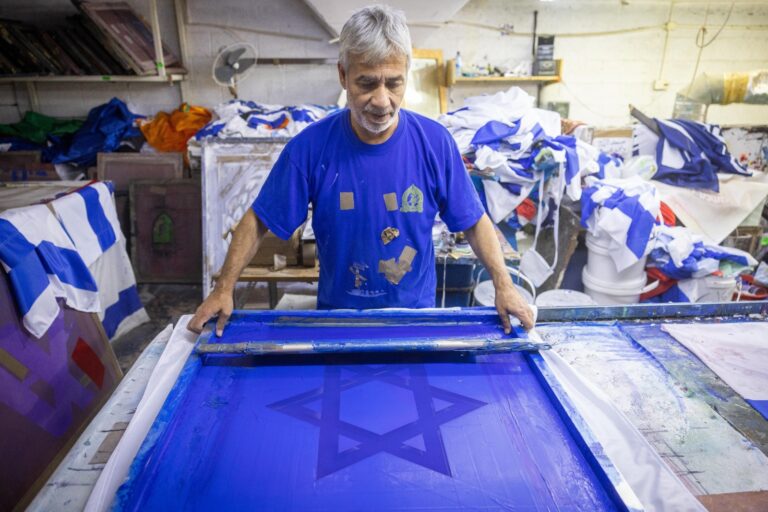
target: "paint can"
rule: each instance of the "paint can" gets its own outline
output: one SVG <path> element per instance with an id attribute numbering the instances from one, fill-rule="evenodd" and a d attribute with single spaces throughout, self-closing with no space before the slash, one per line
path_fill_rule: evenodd
<path id="1" fill-rule="evenodd" d="M 474 302 L 476 305 L 485 306 L 495 306 L 495 290 L 491 279 L 478 283 L 473 292 Z M 534 299 L 531 293 L 527 290 L 519 285 L 515 284 L 517 290 L 528 304 L 534 304 Z"/>
<path id="2" fill-rule="evenodd" d="M 658 286 L 659 280 L 646 285 L 647 279 L 645 273 L 633 281 L 617 282 L 607 281 L 593 276 L 589 271 L 588 267 L 585 266 L 582 272 L 582 279 L 585 291 L 598 305 L 627 304 L 634 304 L 639 302 L 640 295 L 654 289 Z"/>
<path id="3" fill-rule="evenodd" d="M 587 233 L 586 240 L 586 245 L 588 250 L 587 267 L 591 276 L 599 280 L 615 283 L 633 283 L 645 277 L 645 265 L 647 256 L 643 256 L 635 263 L 619 272 L 611 256 L 611 238 L 606 234 L 601 234 L 601 236 L 595 236 L 591 233 Z"/>
<path id="4" fill-rule="evenodd" d="M 540 307 L 596 306 L 597 302 L 585 293 L 574 290 L 566 289 L 556 289 L 543 292 L 536 297 L 535 304 Z"/>

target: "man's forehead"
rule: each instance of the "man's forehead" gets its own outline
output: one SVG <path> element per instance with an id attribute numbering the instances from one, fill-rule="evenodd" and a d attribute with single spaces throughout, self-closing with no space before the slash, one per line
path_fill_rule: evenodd
<path id="1" fill-rule="evenodd" d="M 394 77 L 400 76 L 404 77 L 406 73 L 406 57 L 397 55 L 376 63 L 366 63 L 362 57 L 355 58 L 355 55 L 350 57 L 349 73 L 355 76 Z"/>

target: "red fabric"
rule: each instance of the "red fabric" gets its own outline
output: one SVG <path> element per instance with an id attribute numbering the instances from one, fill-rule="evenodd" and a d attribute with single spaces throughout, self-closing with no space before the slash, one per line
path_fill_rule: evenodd
<path id="1" fill-rule="evenodd" d="M 98 355 L 82 338 L 78 338 L 76 345 L 71 356 L 76 365 L 96 384 L 98 388 L 102 388 L 105 374 L 105 368 Z"/>
<path id="2" fill-rule="evenodd" d="M 536 206 L 534 202 L 530 198 L 526 198 L 515 210 L 518 214 L 520 216 L 530 221 L 535 217 L 536 213 Z"/>
<path id="3" fill-rule="evenodd" d="M 663 223 L 668 226 L 675 226 L 677 221 L 676 216 L 670 207 L 662 201 L 660 203 L 660 212 Z"/>
<path id="4" fill-rule="evenodd" d="M 678 280 L 671 278 L 662 272 L 658 268 L 652 267 L 648 267 L 646 270 L 648 278 L 652 280 L 659 280 L 659 285 L 654 289 L 645 293 L 640 296 L 640 302 L 656 296 L 660 295 L 668 290 L 678 282 Z"/>

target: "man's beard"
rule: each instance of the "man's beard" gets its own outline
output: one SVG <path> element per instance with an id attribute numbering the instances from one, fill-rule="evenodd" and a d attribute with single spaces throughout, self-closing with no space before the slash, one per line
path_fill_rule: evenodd
<path id="1" fill-rule="evenodd" d="M 393 110 L 389 120 L 385 123 L 380 124 L 376 123 L 371 123 L 365 116 L 365 112 L 371 113 L 375 115 L 378 114 L 385 114 L 390 112 L 389 110 L 383 111 L 384 112 L 374 109 L 365 108 L 361 111 L 352 111 L 355 113 L 355 117 L 359 124 L 368 132 L 377 135 L 383 133 L 393 125 L 397 119 L 397 115 L 399 108 Z"/>

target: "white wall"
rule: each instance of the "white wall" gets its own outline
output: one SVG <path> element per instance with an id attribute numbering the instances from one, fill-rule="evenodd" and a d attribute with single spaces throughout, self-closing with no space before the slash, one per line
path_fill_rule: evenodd
<path id="1" fill-rule="evenodd" d="M 425 28 L 422 19 L 411 19 L 414 46 L 442 49 L 447 59 L 460 50 L 465 64 L 475 61 L 509 65 L 530 58 L 531 36 L 501 35 L 498 31 L 459 24 L 464 23 L 494 26 L 513 24 L 515 32 L 530 33 L 534 9 L 539 11 L 539 33 L 556 33 L 555 56 L 564 60 L 564 83 L 544 87 L 542 101 L 570 101 L 571 117 L 599 125 L 621 125 L 629 122 L 627 104 L 632 103 L 651 115 L 670 117 L 676 91 L 685 86 L 692 77 L 698 50 L 694 44 L 697 28 L 704 22 L 706 6 L 711 5 L 708 18 L 709 38 L 724 20 L 730 1 L 675 1 L 672 20 L 679 26 L 670 33 L 663 78 L 671 83 L 667 91 L 653 91 L 652 84 L 659 72 L 665 33 L 660 27 L 667 21 L 669 2 L 658 0 L 629 0 L 626 6 L 618 0 L 470 0 L 453 18 L 454 23 L 435 28 Z M 187 29 L 189 81 L 184 85 L 188 102 L 210 107 L 230 98 L 227 91 L 213 84 L 209 74 L 213 58 L 221 47 L 243 40 L 255 46 L 261 58 L 288 57 L 334 57 L 338 48 L 321 40 L 322 28 L 300 0 L 219 0 L 215 2 L 188 0 L 190 10 Z M 737 1 L 729 22 L 716 41 L 704 50 L 698 72 L 719 73 L 768 68 L 768 1 Z M 39 84 L 38 91 L 42 113 L 64 117 L 85 115 L 90 108 L 116 95 L 129 102 L 136 112 L 147 114 L 175 108 L 181 101 L 180 87 L 157 84 Z M 240 85 L 240 96 L 268 103 L 334 103 L 340 91 L 334 64 L 308 65 L 261 65 Z M 68 0 L 1 0 L 0 17 L 51 20 L 73 10 Z M 768 106 L 730 105 L 710 107 L 708 120 L 725 124 L 768 124 Z M 0 122 L 14 122 L 29 106 L 25 86 L 0 85 Z M 173 0 L 157 0 L 164 41 L 175 51 L 179 51 Z M 496 91 L 501 86 L 463 85 L 451 89 L 452 107 L 458 107 L 466 96 Z M 588 37 L 569 37 L 565 34 L 608 31 L 646 26 L 655 28 L 643 31 Z M 292 38 L 224 26 L 290 32 Z M 146 0 L 128 0 L 144 17 L 148 15 Z M 421 0 L 439 6 L 441 0 Z"/>
<path id="2" fill-rule="evenodd" d="M 668 20 L 669 1 L 629 0 L 625 6 L 618 0 L 557 0 L 550 2 L 534 1 L 472 0 L 454 17 L 454 21 L 495 26 L 510 23 L 517 32 L 531 32 L 534 10 L 538 10 L 538 33 L 556 34 L 555 57 L 564 60 L 563 83 L 544 87 L 541 101 L 570 101 L 570 117 L 598 125 L 621 125 L 629 122 L 628 104 L 633 104 L 652 116 L 671 117 L 676 92 L 686 86 L 693 75 L 698 49 L 695 44 L 696 29 L 704 22 L 707 3 L 711 4 L 708 20 L 708 40 L 725 18 L 731 1 L 676 1 L 671 20 L 679 26 L 670 33 L 663 79 L 669 81 L 668 91 L 653 91 L 652 84 L 658 75 L 663 52 L 665 31 L 660 28 Z M 717 73 L 746 71 L 768 67 L 768 2 L 764 1 L 737 1 L 727 26 L 713 43 L 704 49 L 698 72 Z M 447 59 L 460 50 L 464 64 L 491 62 L 512 65 L 531 56 L 531 37 L 501 35 L 498 31 L 457 24 L 436 29 L 414 29 L 415 44 L 423 47 L 442 48 Z M 709 107 L 708 121 L 725 124 L 768 124 L 768 106 L 729 105 Z M 460 106 L 464 97 L 498 90 L 498 86 L 461 84 L 451 90 L 452 106 Z M 563 34 L 612 31 L 646 26 L 657 27 L 650 30 L 589 37 L 567 37 Z M 525 87 L 534 95 L 536 87 Z"/>

